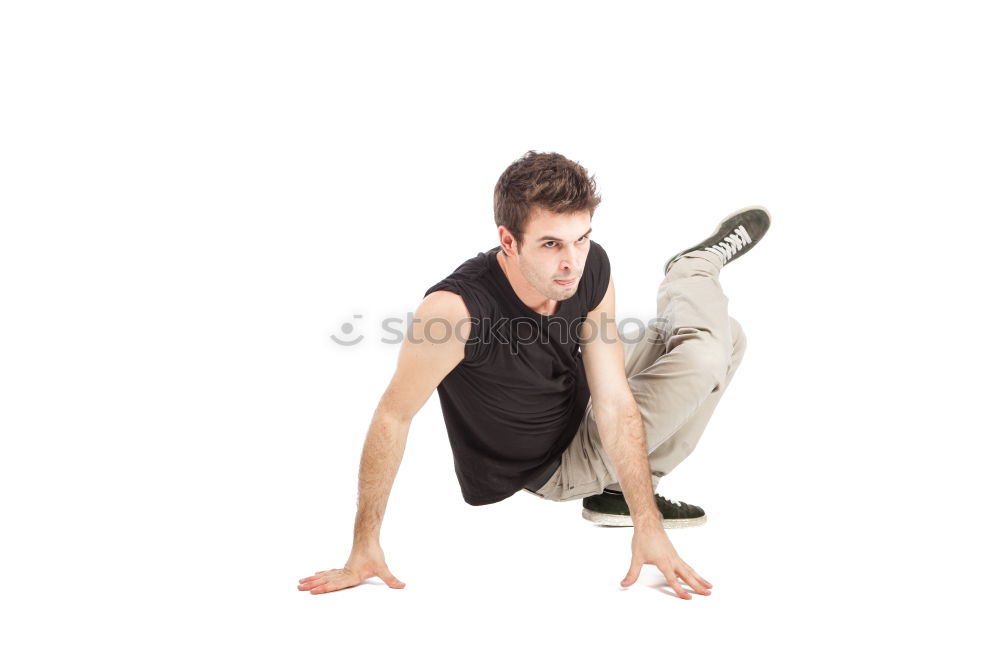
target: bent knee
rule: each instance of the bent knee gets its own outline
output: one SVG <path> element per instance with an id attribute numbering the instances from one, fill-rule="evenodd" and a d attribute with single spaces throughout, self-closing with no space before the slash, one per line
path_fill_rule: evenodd
<path id="1" fill-rule="evenodd" d="M 691 355 L 692 369 L 699 374 L 707 378 L 713 390 L 725 381 L 732 358 L 732 350 L 727 348 L 725 344 L 714 338 L 706 338 L 691 346 L 698 352 Z"/>
<path id="2" fill-rule="evenodd" d="M 733 363 L 736 343 L 730 335 L 713 333 L 705 329 L 689 327 L 680 327 L 673 331 L 667 342 L 666 349 L 667 353 L 679 353 L 684 359 L 685 371 L 699 377 L 703 377 L 710 383 L 709 390 L 713 390 L 724 382 Z M 741 339 L 740 345 L 744 344 L 742 330 L 738 327 L 739 333 L 733 333 Z M 681 346 L 683 350 L 676 350 Z"/>

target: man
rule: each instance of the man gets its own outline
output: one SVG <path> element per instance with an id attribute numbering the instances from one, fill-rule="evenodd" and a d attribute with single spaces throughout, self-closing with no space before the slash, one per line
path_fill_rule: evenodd
<path id="1" fill-rule="evenodd" d="M 701 508 L 654 495 L 655 484 L 691 452 L 744 355 L 745 339 L 740 325 L 730 317 L 719 280 L 720 269 L 752 248 L 769 228 L 769 216 L 763 208 L 748 208 L 727 218 L 710 238 L 668 260 L 658 295 L 656 321 L 625 351 L 615 323 L 615 291 L 606 252 L 590 239 L 592 216 L 601 199 L 583 167 L 558 154 L 529 152 L 506 169 L 495 186 L 494 207 L 500 245 L 469 260 L 427 291 L 400 352 L 396 371 L 375 412 L 362 453 L 354 544 L 347 565 L 300 580 L 299 589 L 316 594 L 344 589 L 376 575 L 394 589 L 405 585 L 388 570 L 378 536 L 390 489 L 400 462 L 410 421 L 434 390 L 438 391 L 463 496 L 472 506 L 498 502 L 523 489 L 545 499 L 561 501 L 583 498 L 584 517 L 599 524 L 634 526 L 631 564 L 622 586 L 633 585 L 643 564 L 655 564 L 680 598 L 692 598 L 680 583 L 705 596 L 712 586 L 679 557 L 663 528 L 702 524 L 706 518 Z"/>

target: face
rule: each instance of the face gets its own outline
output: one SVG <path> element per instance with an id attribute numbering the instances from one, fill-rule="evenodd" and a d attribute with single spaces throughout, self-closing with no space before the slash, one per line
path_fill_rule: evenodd
<path id="1" fill-rule="evenodd" d="M 536 208 L 527 223 L 522 244 L 517 246 L 518 253 L 514 257 L 522 275 L 532 287 L 547 298 L 558 301 L 566 300 L 576 294 L 590 247 L 591 215 L 588 211 L 558 214 Z"/>

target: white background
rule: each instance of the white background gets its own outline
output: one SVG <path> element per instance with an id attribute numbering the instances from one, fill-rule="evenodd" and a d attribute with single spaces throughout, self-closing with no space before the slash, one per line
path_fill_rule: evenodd
<path id="1" fill-rule="evenodd" d="M 436 3 L 8 2 L 0 12 L 0 273 L 2 409 L 3 653 L 4 663 L 409 663 L 429 657 L 433 663 L 877 663 L 995 663 L 996 585 L 996 277 L 998 161 L 997 25 L 982 3 Z M 429 286 L 496 240 L 490 197 L 500 171 L 528 149 L 561 152 L 594 172 L 603 198 L 592 236 L 610 252 L 621 316 L 651 317 L 663 260 L 706 236 L 725 214 L 749 204 L 765 204 L 774 218 L 768 238 L 721 275 L 732 311 L 749 335 L 747 355 L 694 455 L 660 484 L 660 493 L 706 507 L 707 525 L 669 534 L 683 557 L 716 587 L 711 597 L 682 601 L 670 595 L 653 566 L 627 591 L 618 587 L 629 566 L 631 529 L 601 529 L 580 518 L 580 502 L 550 503 L 524 493 L 485 508 L 462 502 L 435 394 L 414 420 L 381 533 L 389 568 L 408 585 L 397 592 L 376 579 L 345 592 L 316 596 L 296 591 L 298 578 L 344 564 L 350 549 L 361 447 L 371 414 L 393 370 L 398 347 L 376 342 L 378 319 L 412 312 Z M 339 347 L 328 337 L 350 320 L 371 335 L 353 348 Z"/>

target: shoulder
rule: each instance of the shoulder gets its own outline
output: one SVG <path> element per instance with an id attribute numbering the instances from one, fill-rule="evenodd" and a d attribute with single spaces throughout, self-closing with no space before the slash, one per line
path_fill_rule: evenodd
<path id="1" fill-rule="evenodd" d="M 428 303 L 429 307 L 441 307 L 459 310 L 459 301 L 463 303 L 465 307 L 464 316 L 483 317 L 494 311 L 494 293 L 489 277 L 491 268 L 490 261 L 495 262 L 495 252 L 492 250 L 487 252 L 482 252 L 462 263 L 447 276 L 426 290 L 425 298 L 437 293 L 451 294 L 433 299 Z"/>
<path id="2" fill-rule="evenodd" d="M 450 290 L 446 285 L 439 290 L 428 293 L 420 303 L 414 314 L 411 334 L 418 339 L 428 339 L 436 343 L 447 342 L 454 350 L 464 349 L 469 341 L 474 338 L 478 329 L 476 316 L 471 311 L 477 307 L 465 289 Z M 467 360 L 473 356 L 472 350 L 466 349 L 459 355 Z"/>
<path id="3" fill-rule="evenodd" d="M 496 248 L 488 252 L 481 252 L 463 262 L 451 271 L 449 275 L 434 285 L 424 293 L 428 293 L 446 284 L 458 282 L 469 282 L 478 280 L 485 276 L 489 270 L 491 261 L 495 261 L 494 251 L 500 248 Z"/>
<path id="4" fill-rule="evenodd" d="M 590 243 L 591 247 L 591 253 L 593 253 L 596 260 L 600 262 L 608 262 L 608 256 L 606 251 L 601 244 L 593 240 L 592 239 Z M 590 258 L 588 254 L 588 259 Z"/>
<path id="5" fill-rule="evenodd" d="M 455 292 L 443 289 L 428 293 L 418 306 L 417 312 L 427 316 L 436 316 L 455 321 L 471 316 L 469 310 L 462 296 Z"/>
<path id="6" fill-rule="evenodd" d="M 611 279 L 611 273 L 610 260 L 606 251 L 598 242 L 591 241 L 584 272 L 584 278 L 581 286 L 585 288 L 585 305 L 588 312 L 594 310 L 603 300 L 608 290 Z"/>

